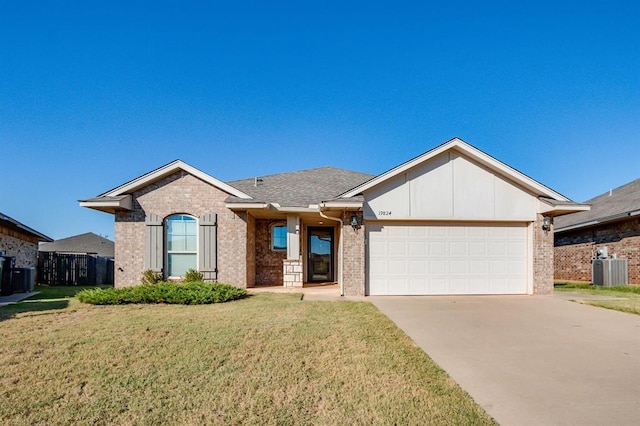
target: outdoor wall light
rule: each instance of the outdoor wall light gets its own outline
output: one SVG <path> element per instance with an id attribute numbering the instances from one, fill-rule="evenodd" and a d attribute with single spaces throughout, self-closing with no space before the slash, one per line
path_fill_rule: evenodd
<path id="1" fill-rule="evenodd" d="M 351 215 L 351 218 L 350 223 L 353 229 L 356 230 L 359 228 L 360 228 L 360 224 L 359 224 L 357 215 L 355 213 Z"/>
<path id="2" fill-rule="evenodd" d="M 551 228 L 551 217 L 547 216 L 546 215 L 543 219 L 542 229 L 547 233 Z"/>

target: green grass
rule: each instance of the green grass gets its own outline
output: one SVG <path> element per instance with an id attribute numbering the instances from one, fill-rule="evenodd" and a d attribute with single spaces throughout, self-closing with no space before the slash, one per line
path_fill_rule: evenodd
<path id="1" fill-rule="evenodd" d="M 631 285 L 625 286 L 603 287 L 585 283 L 565 282 L 556 282 L 554 286 L 555 291 L 560 291 L 599 296 L 614 297 L 621 298 L 618 300 L 590 300 L 586 299 L 580 300 L 576 298 L 578 302 L 591 305 L 624 312 L 640 315 L 640 286 Z"/>
<path id="2" fill-rule="evenodd" d="M 371 304 L 362 302 L 313 302 L 300 300 L 300 295 L 263 293 L 230 303 L 206 305 L 141 305 L 97 306 L 82 304 L 75 298 L 69 299 L 67 307 L 43 312 L 24 311 L 2 321 L 0 360 L 0 424 L 251 424 L 291 425 L 296 424 L 338 425 L 349 424 L 494 424 L 491 418 L 442 370 L 436 365 L 401 331 Z"/>

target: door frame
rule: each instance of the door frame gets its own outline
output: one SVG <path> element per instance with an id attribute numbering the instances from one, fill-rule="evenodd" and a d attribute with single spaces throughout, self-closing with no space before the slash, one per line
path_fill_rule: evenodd
<path id="1" fill-rule="evenodd" d="M 305 282 L 313 283 L 322 282 L 335 282 L 335 227 L 329 226 L 308 226 L 306 230 L 306 260 L 306 266 Z M 330 251 L 330 255 L 329 274 L 328 272 L 329 279 L 326 280 L 322 279 L 312 279 L 312 266 L 310 256 L 311 258 L 311 239 L 313 231 L 317 229 L 320 229 L 324 231 L 329 231 L 331 235 Z"/>

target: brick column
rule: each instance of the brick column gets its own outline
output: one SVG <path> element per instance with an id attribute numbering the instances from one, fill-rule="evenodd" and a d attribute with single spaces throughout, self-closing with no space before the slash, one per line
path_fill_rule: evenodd
<path id="1" fill-rule="evenodd" d="M 365 284 L 366 280 L 365 273 L 365 225 L 364 227 L 362 212 L 355 212 L 358 216 L 359 223 L 363 224 L 358 228 L 354 230 L 350 224 L 351 217 L 354 212 L 344 212 L 342 219 L 344 224 L 342 236 L 343 254 L 343 287 L 345 296 L 361 296 L 365 295 Z"/>
<path id="2" fill-rule="evenodd" d="M 554 245 L 553 226 L 553 222 L 550 230 L 546 231 L 542 230 L 543 220 L 543 214 L 537 214 L 536 220 L 533 224 L 533 293 L 540 295 L 553 293 L 554 271 L 554 262 L 553 249 Z"/>

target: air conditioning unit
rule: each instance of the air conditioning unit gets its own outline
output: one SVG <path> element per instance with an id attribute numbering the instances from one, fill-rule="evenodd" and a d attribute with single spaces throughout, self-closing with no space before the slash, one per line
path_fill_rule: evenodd
<path id="1" fill-rule="evenodd" d="M 628 285 L 628 263 L 627 259 L 594 259 L 592 263 L 592 276 L 593 284 L 606 287 L 624 285 Z"/>

